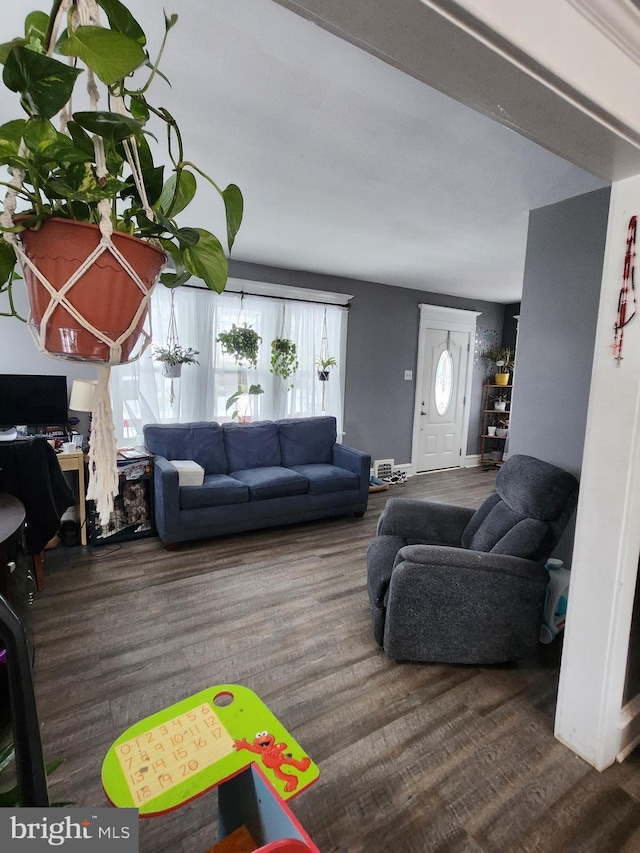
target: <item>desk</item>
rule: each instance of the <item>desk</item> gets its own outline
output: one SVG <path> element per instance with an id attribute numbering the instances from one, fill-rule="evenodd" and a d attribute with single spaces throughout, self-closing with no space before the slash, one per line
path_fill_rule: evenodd
<path id="1" fill-rule="evenodd" d="M 211 687 L 137 722 L 120 735 L 107 752 L 102 767 L 102 786 L 110 802 L 119 807 L 138 808 L 140 817 L 155 817 L 181 807 L 216 787 L 218 791 L 218 830 L 220 842 L 244 828 L 257 843 L 242 849 L 291 853 L 320 853 L 285 803 L 317 780 L 320 771 L 265 704 L 248 688 L 233 683 Z M 208 851 L 239 849 L 226 844 Z"/>
<path id="2" fill-rule="evenodd" d="M 71 453 L 59 453 L 57 457 L 61 470 L 65 472 L 70 471 L 77 471 L 78 477 L 79 519 L 80 523 L 81 545 L 87 545 L 86 503 L 86 490 L 84 468 L 84 454 L 82 450 L 79 450 Z"/>

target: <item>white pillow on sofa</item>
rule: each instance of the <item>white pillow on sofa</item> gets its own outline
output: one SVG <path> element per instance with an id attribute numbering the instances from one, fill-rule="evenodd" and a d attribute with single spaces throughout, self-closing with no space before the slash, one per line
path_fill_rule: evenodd
<path id="1" fill-rule="evenodd" d="M 203 484 L 204 478 L 204 468 L 192 460 L 171 460 L 171 464 L 177 468 L 179 476 L 179 486 L 199 486 Z"/>

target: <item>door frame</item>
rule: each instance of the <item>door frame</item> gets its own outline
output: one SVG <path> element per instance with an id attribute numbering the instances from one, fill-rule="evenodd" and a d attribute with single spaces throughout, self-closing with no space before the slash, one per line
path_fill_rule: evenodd
<path id="1" fill-rule="evenodd" d="M 473 352 L 477 320 L 482 312 L 459 309 L 420 303 L 419 308 L 420 313 L 414 408 L 411 463 L 413 472 L 417 474 L 417 467 L 421 404 L 424 381 L 424 361 L 427 329 L 435 329 L 465 332 L 470 334 L 466 376 L 461 378 L 464 384 L 464 402 L 462 410 L 462 426 L 460 442 L 460 459 L 462 463 L 462 449 L 467 447 L 470 412 L 470 400 L 473 372 Z"/>

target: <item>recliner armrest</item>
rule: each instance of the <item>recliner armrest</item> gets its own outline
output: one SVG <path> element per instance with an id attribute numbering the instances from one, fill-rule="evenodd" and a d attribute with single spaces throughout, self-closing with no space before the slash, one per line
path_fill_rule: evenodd
<path id="1" fill-rule="evenodd" d="M 439 545 L 416 545 L 405 545 L 399 550 L 395 558 L 394 569 L 401 563 L 422 564 L 428 572 L 429 566 L 450 567 L 454 570 L 462 569 L 495 574 L 506 574 L 526 579 L 541 580 L 546 584 L 548 580 L 548 574 L 542 563 L 518 557 L 490 552 L 484 552 Z"/>
<path id="2" fill-rule="evenodd" d="M 477 510 L 469 508 L 419 500 L 400 498 L 392 498 L 387 502 L 386 507 L 379 519 L 377 531 L 378 535 L 394 535 L 409 540 L 419 540 L 447 545 L 459 546 L 465 528 Z"/>

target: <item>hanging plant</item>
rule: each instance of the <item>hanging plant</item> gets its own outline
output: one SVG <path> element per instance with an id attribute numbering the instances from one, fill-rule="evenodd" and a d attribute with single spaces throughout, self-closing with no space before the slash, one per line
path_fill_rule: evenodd
<path id="1" fill-rule="evenodd" d="M 150 85 L 162 75 L 158 68 L 169 31 L 177 23 L 177 15 L 164 16 L 164 36 L 155 60 L 150 58 L 143 28 L 120 0 L 53 0 L 50 14 L 35 11 L 26 16 L 24 33 L 0 45 L 3 85 L 18 96 L 25 115 L 0 125 L 0 166 L 8 166 L 7 193 L 0 221 L 0 293 L 7 293 L 8 315 L 18 317 L 12 293 L 17 258 L 30 300 L 30 319 L 39 350 L 60 358 L 99 362 L 90 452 L 87 498 L 95 500 L 101 523 L 107 525 L 119 487 L 108 366 L 137 359 L 151 341 L 147 321 L 151 291 L 169 254 L 175 271 L 162 274 L 163 284 L 176 288 L 195 274 L 217 293 L 225 288 L 228 269 L 226 254 L 218 237 L 203 228 L 179 226 L 175 218 L 195 198 L 198 174 L 219 194 L 225 207 L 227 248 L 230 252 L 242 219 L 243 201 L 239 188 L 232 183 L 223 190 L 186 156 L 182 134 L 170 111 L 149 101 Z M 166 125 L 167 150 L 158 161 L 171 163 L 172 174 L 165 180 L 164 165 L 155 165 L 149 140 L 157 139 L 146 127 L 151 116 Z M 84 100 L 76 85 L 87 87 L 90 110 L 73 111 L 72 103 Z M 98 82 L 107 90 L 101 94 L 108 110 L 98 110 Z M 60 130 L 52 123 L 59 113 Z"/>
<path id="2" fill-rule="evenodd" d="M 234 323 L 229 331 L 219 333 L 217 340 L 221 345 L 223 353 L 231 356 L 238 365 L 257 367 L 259 348 L 262 339 L 257 332 L 245 324 L 238 326 Z"/>
<path id="3" fill-rule="evenodd" d="M 144 29 L 119 0 L 73 0 L 69 4 L 54 0 L 51 13 L 33 12 L 26 16 L 24 34 L 0 46 L 0 63 L 4 64 L 3 81 L 8 89 L 18 94 L 27 117 L 12 120 L 0 126 L 0 165 L 7 165 L 12 176 L 0 228 L 0 291 L 8 291 L 10 314 L 16 317 L 11 293 L 17 252 L 22 267 L 37 253 L 36 243 L 62 219 L 78 233 L 78 225 L 99 226 L 126 257 L 126 243 L 117 243 L 125 235 L 152 240 L 172 258 L 175 271 L 162 274 L 162 281 L 173 288 L 198 275 L 209 288 L 221 293 L 227 280 L 227 260 L 220 239 L 202 228 L 179 227 L 174 218 L 193 200 L 197 189 L 196 173 L 220 195 L 226 211 L 226 242 L 230 251 L 242 220 L 243 202 L 241 191 L 233 184 L 222 189 L 185 155 L 182 135 L 174 117 L 163 107 L 153 105 L 149 99 L 150 84 L 160 75 L 158 67 L 170 29 L 177 23 L 177 15 L 165 16 L 165 33 L 156 59 L 150 59 Z M 163 165 L 155 165 L 149 141 L 156 138 L 145 129 L 151 116 L 165 123 L 171 175 L 165 178 Z M 69 112 L 77 84 L 89 87 L 92 110 Z M 97 110 L 97 82 L 104 84 L 109 111 Z M 52 271 L 44 271 L 55 289 L 60 289 L 71 273 L 65 271 L 59 283 L 51 282 Z M 39 324 L 47 305 L 32 305 L 32 313 Z M 64 297 L 73 304 L 74 293 L 86 277 L 86 272 Z M 151 285 L 165 261 L 159 252 Z M 13 221 L 16 202 L 23 202 L 24 211 Z M 107 25 L 101 25 L 99 5 L 106 12 Z M 72 320 L 62 304 L 55 311 Z M 34 276 L 27 263 L 27 286 Z M 53 237 L 60 250 L 66 239 Z M 61 131 L 52 122 L 59 112 Z M 101 243 L 99 230 L 93 244 Z M 136 81 L 134 71 L 145 75 Z"/>
<path id="4" fill-rule="evenodd" d="M 315 359 L 315 364 L 318 368 L 318 378 L 322 381 L 327 381 L 329 377 L 330 368 L 337 367 L 337 363 L 335 358 L 331 356 L 317 356 Z"/>
<path id="5" fill-rule="evenodd" d="M 153 359 L 172 366 L 186 364 L 200 364 L 195 357 L 199 352 L 190 347 L 184 348 L 178 344 L 166 347 L 158 346 L 154 348 Z"/>
<path id="6" fill-rule="evenodd" d="M 283 386 L 286 390 L 293 387 L 293 383 L 287 384 L 290 377 L 298 371 L 299 367 L 299 362 L 297 358 L 297 351 L 295 343 L 289 339 L 285 338 L 276 338 L 271 343 L 271 365 L 270 372 L 280 378 Z"/>

